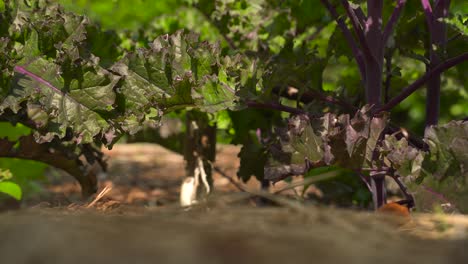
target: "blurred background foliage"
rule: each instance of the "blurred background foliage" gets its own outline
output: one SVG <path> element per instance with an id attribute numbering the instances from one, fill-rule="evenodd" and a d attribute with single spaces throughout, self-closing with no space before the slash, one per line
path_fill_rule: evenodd
<path id="1" fill-rule="evenodd" d="M 315 59 L 311 72 L 316 68 L 318 82 L 309 83 L 315 88 L 341 95 L 356 106 L 360 106 L 364 95 L 361 87 L 358 70 L 344 39 L 327 12 L 318 0 L 251 0 L 226 0 L 222 1 L 206 0 L 62 0 L 58 1 L 68 11 L 87 15 L 94 21 L 100 23 L 103 29 L 116 31 L 117 36 L 114 40 L 119 43 L 122 50 L 130 50 L 148 45 L 147 41 L 162 34 L 173 33 L 181 28 L 197 32 L 202 39 L 214 42 L 219 41 L 225 53 L 230 53 L 234 48 L 244 52 L 255 51 L 266 56 L 277 55 L 279 60 L 290 44 L 294 50 L 306 49 L 306 53 L 312 51 Z M 392 97 L 425 72 L 424 58 L 427 57 L 424 41 L 413 43 L 414 40 L 427 40 L 424 17 L 419 1 L 408 1 L 398 25 L 394 39 L 395 46 L 391 48 L 393 65 L 388 73 L 393 80 L 388 96 Z M 468 81 L 467 76 L 468 66 L 466 63 L 443 74 L 440 121 L 441 125 L 453 119 L 462 119 L 468 116 Z M 256 137 L 238 138 L 250 134 L 240 130 L 247 128 L 253 129 L 252 125 L 239 126 L 241 120 L 257 124 L 257 128 L 269 125 L 262 123 L 266 113 L 253 110 L 246 114 L 223 111 L 210 116 L 213 123 L 218 123 L 218 142 L 240 144 L 251 141 Z M 392 111 L 392 121 L 421 136 L 424 128 L 425 90 L 421 88 Z M 44 165 L 25 162 L 20 166 L 14 159 L 0 159 L 0 168 L 10 169 L 17 183 L 25 185 L 25 178 L 39 179 L 44 170 Z M 352 196 L 353 203 L 362 204 L 370 200 L 358 178 L 343 170 L 338 178 L 322 184 L 327 188 L 339 184 L 346 185 L 345 193 Z M 0 138 L 7 137 L 13 140 L 20 135 L 31 132 L 21 126 L 14 127 L 0 122 Z M 448 57 L 468 51 L 466 36 L 454 38 L 448 45 Z M 161 142 L 159 134 L 152 133 L 153 129 L 149 127 L 129 140 Z M 468 1 L 452 1 L 451 13 L 465 17 L 468 12 Z M 180 150 L 180 135 L 170 133 L 165 139 L 167 149 Z M 185 115 L 184 111 L 170 113 L 166 118 L 176 120 Z M 384 12 L 386 20 L 391 13 L 393 6 L 386 4 Z M 449 40 L 457 34 L 456 29 L 450 27 L 448 31 Z M 184 132 L 183 124 L 177 127 L 179 134 Z M 285 76 L 273 76 L 273 82 Z M 275 114 L 271 113 L 269 118 L 276 119 Z M 339 7 L 339 13 L 345 13 Z M 323 107 L 321 111 L 329 111 Z M 285 68 L 289 66 L 286 60 Z M 298 53 L 298 57 L 305 54 Z"/>
<path id="2" fill-rule="evenodd" d="M 41 190 L 41 187 L 38 182 L 45 180 L 44 172 L 48 166 L 47 165 L 37 161 L 12 158 L 0 158 L 0 174 L 8 172 L 12 177 L 3 177 L 0 175 L 0 182 L 3 186 L 1 192 L 8 193 L 16 198 L 21 198 L 21 194 L 19 196 L 14 194 L 19 189 L 21 193 L 28 194 L 34 194 Z M 6 122 L 0 122 L 0 138 L 6 138 L 11 141 L 17 141 L 22 136 L 32 134 L 32 130 L 18 123 L 16 126 Z M 9 184 L 5 184 L 6 181 Z"/>

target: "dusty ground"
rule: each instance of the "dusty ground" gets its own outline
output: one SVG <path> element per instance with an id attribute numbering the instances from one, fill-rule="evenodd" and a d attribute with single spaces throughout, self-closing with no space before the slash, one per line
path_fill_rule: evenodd
<path id="1" fill-rule="evenodd" d="M 210 263 L 419 263 L 468 263 L 468 217 L 456 215 L 414 215 L 410 218 L 401 218 L 367 213 L 299 205 L 286 199 L 282 207 L 258 208 L 225 179 L 215 174 L 216 199 L 211 199 L 190 210 L 178 208 L 178 188 L 184 176 L 183 161 L 180 156 L 153 145 L 120 145 L 110 152 L 110 168 L 107 175 L 102 175 L 100 190 L 106 188 L 110 190 L 105 196 L 88 208 L 92 201 L 79 201 L 79 189 L 71 179 L 53 177 L 47 194 L 27 202 L 23 209 L 0 214 L 0 263 Z M 238 164 L 236 156 L 239 149 L 232 147 L 224 147 L 219 150 L 217 165 L 233 177 Z M 259 185 L 252 181 L 247 186 L 254 189 Z"/>
<path id="2" fill-rule="evenodd" d="M 111 200 L 121 205 L 144 206 L 148 207 L 163 206 L 177 202 L 179 198 L 179 191 L 180 185 L 185 175 L 183 156 L 153 144 L 128 144 L 126 145 L 116 145 L 111 151 L 103 149 L 108 158 L 109 169 L 107 173 L 100 175 L 99 184 L 101 190 L 107 186 L 112 187 L 111 191 L 105 195 L 106 200 Z M 80 201 L 79 186 L 72 178 L 58 174 L 47 187 L 49 191 L 49 197 L 40 197 L 44 200 L 52 205 L 65 205 Z M 228 174 L 234 177 L 239 165 L 237 155 L 239 148 L 232 146 L 225 146 L 218 149 L 216 165 L 223 169 Z M 235 187 L 231 185 L 227 179 L 222 178 L 219 174 L 215 174 L 214 186 L 217 192 L 236 191 Z M 259 186 L 257 182 L 253 181 L 247 185 L 255 188 Z"/>
<path id="3" fill-rule="evenodd" d="M 183 156 L 153 144 L 125 144 L 115 146 L 111 151 L 104 149 L 104 152 L 108 158 L 109 167 L 107 173 L 99 175 L 99 189 L 98 193 L 106 187 L 111 187 L 110 191 L 106 193 L 105 197 L 97 203 L 99 209 L 105 209 L 106 205 L 114 208 L 118 206 L 147 207 L 164 207 L 178 202 L 180 185 L 185 176 Z M 50 184 L 46 185 L 47 192 L 25 202 L 29 206 L 49 207 L 64 206 L 72 206 L 81 202 L 80 189 L 76 181 L 67 175 L 52 170 L 49 174 Z M 241 148 L 235 146 L 223 145 L 218 148 L 216 161 L 215 165 L 237 182 L 250 189 L 258 191 L 260 184 L 254 177 L 246 184 L 240 183 L 236 177 L 236 173 L 239 166 L 237 155 Z M 240 191 L 227 179 L 215 172 L 214 177 L 214 194 L 223 194 Z M 274 185 L 270 191 L 278 190 L 285 187 L 286 183 L 281 182 Z M 286 194 L 293 194 L 293 190 L 282 192 Z M 310 188 L 309 192 L 316 192 L 315 188 Z"/>

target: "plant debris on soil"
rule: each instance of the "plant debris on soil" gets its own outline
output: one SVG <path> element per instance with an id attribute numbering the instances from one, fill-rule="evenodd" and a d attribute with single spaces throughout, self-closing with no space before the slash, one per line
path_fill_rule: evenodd
<path id="1" fill-rule="evenodd" d="M 101 176 L 98 194 L 86 201 L 81 201 L 79 187 L 70 177 L 51 172 L 51 182 L 46 186 L 47 192 L 26 201 L 20 210 L 9 211 L 0 214 L 0 256 L 3 263 L 219 263 L 423 263 L 468 263 L 468 217 L 461 215 L 431 214 L 413 214 L 409 217 L 304 205 L 282 196 L 276 201 L 280 206 L 256 207 L 250 194 L 242 193 L 227 179 L 215 172 L 214 179 L 215 194 L 190 209 L 178 207 L 178 191 L 185 174 L 183 158 L 179 155 L 152 144 L 132 144 L 128 145 L 116 145 L 112 151 L 105 151 L 109 158 L 109 171 Z M 218 152 L 216 166 L 234 179 L 239 164 L 237 156 L 239 148 L 231 146 L 221 146 Z M 250 190 L 259 190 L 259 184 L 253 180 L 243 185 Z M 273 188 L 282 189 L 280 184 Z"/>

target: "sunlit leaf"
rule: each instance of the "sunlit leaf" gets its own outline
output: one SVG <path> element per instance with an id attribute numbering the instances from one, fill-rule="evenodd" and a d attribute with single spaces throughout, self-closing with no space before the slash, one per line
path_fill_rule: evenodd
<path id="1" fill-rule="evenodd" d="M 15 183 L 8 181 L 0 181 L 0 193 L 4 193 L 18 200 L 21 200 L 22 196 L 22 192 L 20 186 Z"/>

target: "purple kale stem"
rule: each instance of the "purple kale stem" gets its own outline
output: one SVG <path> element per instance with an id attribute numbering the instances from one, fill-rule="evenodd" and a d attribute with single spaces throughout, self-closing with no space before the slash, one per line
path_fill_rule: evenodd
<path id="1" fill-rule="evenodd" d="M 357 34 L 361 34 L 362 36 L 363 32 L 361 26 L 364 21 L 361 21 L 356 14 L 353 8 L 352 8 L 347 0 L 342 0 L 341 2 L 346 11 L 349 18 L 351 19 L 352 25 L 356 33 Z"/>
<path id="2" fill-rule="evenodd" d="M 384 46 L 382 46 L 382 20 L 383 0 L 367 0 L 368 13 L 368 17 L 366 23 L 365 33 L 368 45 L 372 54 L 377 61 L 381 56 L 383 59 L 383 52 Z"/>
<path id="3" fill-rule="evenodd" d="M 366 15 L 363 12 L 360 6 L 359 6 L 355 9 L 353 8 L 354 11 L 362 28 L 366 27 L 365 26 Z"/>
<path id="4" fill-rule="evenodd" d="M 344 7 L 346 11 L 348 16 L 350 19 L 352 23 L 351 23 L 356 34 L 358 38 L 360 46 L 361 46 L 365 56 L 369 57 L 367 58 L 372 58 L 372 54 L 368 45 L 363 31 L 360 25 L 361 25 L 360 21 L 355 12 L 353 8 L 352 8 L 347 0 L 342 0 L 341 2 Z"/>
<path id="5" fill-rule="evenodd" d="M 366 43 L 369 49 L 370 55 L 366 56 L 366 75 L 366 100 L 367 104 L 373 105 L 378 107 L 381 106 L 382 80 L 383 60 L 385 44 L 383 46 L 382 32 L 382 18 L 383 0 L 367 0 L 368 16 L 365 31 Z"/>
<path id="6" fill-rule="evenodd" d="M 432 28 L 433 14 L 433 13 L 429 0 L 421 0 L 421 4 L 422 4 L 426 19 L 427 22 L 430 29 Z"/>
<path id="7" fill-rule="evenodd" d="M 385 46 L 389 38 L 392 34 L 395 26 L 401 14 L 401 12 L 406 3 L 406 0 L 398 0 L 397 4 L 393 11 L 391 16 L 384 29 L 383 36 L 383 42 Z"/>
<path id="8" fill-rule="evenodd" d="M 423 85 L 435 75 L 443 72 L 450 68 L 468 60 L 468 52 L 467 52 L 460 55 L 450 59 L 438 65 L 420 78 L 405 88 L 403 90 L 400 94 L 393 98 L 385 105 L 379 108 L 377 112 L 386 111 L 390 110 L 404 100 Z"/>
<path id="9" fill-rule="evenodd" d="M 399 177 L 393 174 L 394 175 L 390 175 L 397 184 L 408 202 L 408 207 L 410 208 L 414 207 L 415 204 L 413 195 L 409 193 L 407 188 L 405 184 L 401 181 Z"/>
<path id="10" fill-rule="evenodd" d="M 370 179 L 369 179 L 359 170 L 355 170 L 355 174 L 356 172 L 360 178 L 364 183 L 370 192 L 372 192 L 372 188 L 370 184 Z"/>
<path id="11" fill-rule="evenodd" d="M 439 105 L 440 91 L 440 74 L 435 74 L 429 79 L 427 84 L 426 105 L 426 118 L 425 123 L 426 131 L 429 126 L 437 124 L 438 120 Z M 426 72 L 431 70 L 438 64 L 440 63 L 440 58 L 435 54 L 432 46 L 434 41 L 434 14 L 429 0 L 420 0 L 424 11 L 430 38 L 429 43 L 429 49 L 430 63 L 426 67 Z"/>
<path id="12" fill-rule="evenodd" d="M 429 50 L 430 62 L 425 71 L 429 71 L 439 65 L 442 61 L 441 56 L 445 49 L 445 44 L 447 40 L 446 31 L 446 26 L 444 22 L 439 20 L 448 16 L 448 11 L 450 4 L 450 0 L 437 0 L 433 10 L 428 0 L 421 0 L 422 5 L 424 10 L 429 31 L 430 38 L 429 43 Z M 426 128 L 427 128 L 433 125 L 437 125 L 439 116 L 440 106 L 441 75 L 442 74 L 436 74 L 427 82 L 426 111 Z"/>
<path id="13" fill-rule="evenodd" d="M 385 46 L 383 41 L 382 24 L 383 0 L 367 0 L 367 6 L 368 14 L 364 31 L 365 39 L 364 41 L 366 46 L 364 52 L 366 54 L 365 58 L 366 74 L 365 85 L 366 99 L 366 103 L 377 108 L 381 106 L 382 102 L 381 93 L 382 95 L 383 73 L 382 75 L 383 67 Z M 376 210 L 386 203 L 385 171 L 370 172 L 370 179 L 372 190 L 374 207 Z M 372 156 L 372 161 L 377 159 L 376 151 L 375 150 Z"/>
<path id="14" fill-rule="evenodd" d="M 359 68 L 362 80 L 365 80 L 366 76 L 365 65 L 365 63 L 362 52 L 359 48 L 356 41 L 353 36 L 349 29 L 347 27 L 342 17 L 339 16 L 335 9 L 328 0 L 321 0 L 322 4 L 327 8 L 331 15 L 333 19 L 337 22 L 338 26 L 342 32 L 345 37 L 357 63 Z"/>
<path id="15" fill-rule="evenodd" d="M 297 115 L 305 114 L 309 115 L 306 111 L 296 108 L 290 107 L 276 103 L 263 103 L 252 101 L 248 101 L 247 100 L 246 105 L 251 108 L 268 109 L 281 111 L 286 112 Z"/>
<path id="16" fill-rule="evenodd" d="M 430 193 L 435 196 L 447 203 L 451 203 L 444 195 L 435 191 L 429 187 L 428 187 L 424 185 L 422 185 L 423 188 Z"/>
<path id="17" fill-rule="evenodd" d="M 374 207 L 375 211 L 385 204 L 387 200 L 386 193 L 385 183 L 386 171 L 371 171 L 370 176 L 370 180 L 373 198 Z"/>

